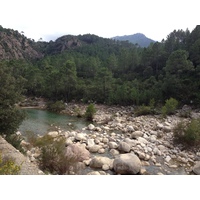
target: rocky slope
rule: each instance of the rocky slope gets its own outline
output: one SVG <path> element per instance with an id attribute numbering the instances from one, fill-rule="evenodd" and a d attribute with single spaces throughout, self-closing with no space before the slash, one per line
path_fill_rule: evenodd
<path id="1" fill-rule="evenodd" d="M 11 29 L 5 29 L 1 27 L 0 28 L 0 59 L 35 59 L 40 58 L 44 55 L 34 48 L 34 41 L 25 37 L 21 32 L 21 34 L 17 31 L 15 31 Z"/>
<path id="2" fill-rule="evenodd" d="M 25 156 L 17 150 L 10 144 L 4 139 L 0 136 L 0 151 L 2 155 L 13 159 L 17 165 L 21 166 L 20 173 L 20 175 L 40 175 L 44 174 L 38 167 L 36 164 L 30 162 L 29 158 Z"/>

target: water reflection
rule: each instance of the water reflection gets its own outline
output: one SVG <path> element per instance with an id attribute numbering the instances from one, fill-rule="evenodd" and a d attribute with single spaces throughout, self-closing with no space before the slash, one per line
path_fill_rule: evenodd
<path id="1" fill-rule="evenodd" d="M 72 116 L 65 115 L 63 114 L 58 114 L 44 110 L 32 109 L 24 109 L 27 113 L 27 119 L 24 120 L 19 128 L 19 130 L 24 136 L 27 132 L 31 132 L 36 134 L 43 135 L 47 133 L 49 131 L 54 129 L 55 131 L 55 127 L 59 127 L 63 130 L 80 130 L 88 125 L 88 122 L 87 122 L 83 119 Z"/>

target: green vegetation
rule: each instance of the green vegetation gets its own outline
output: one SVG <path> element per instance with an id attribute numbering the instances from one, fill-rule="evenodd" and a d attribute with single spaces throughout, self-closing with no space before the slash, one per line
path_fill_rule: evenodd
<path id="1" fill-rule="evenodd" d="M 7 142 L 11 144 L 11 145 L 17 149 L 22 153 L 23 153 L 24 155 L 25 151 L 22 146 L 21 143 L 24 138 L 20 135 L 14 134 L 10 134 L 12 135 L 7 135 L 5 138 Z"/>
<path id="2" fill-rule="evenodd" d="M 48 102 L 47 105 L 47 109 L 53 112 L 58 112 L 59 113 L 65 109 L 65 105 L 63 101 L 58 101 L 54 102 Z"/>
<path id="3" fill-rule="evenodd" d="M 25 114 L 20 110 L 16 107 L 16 103 L 18 103 L 22 98 L 21 97 L 22 92 L 24 92 L 23 88 L 25 81 L 25 79 L 17 72 L 19 72 L 17 68 L 15 68 L 15 62 L 11 63 L 7 62 L 0 62 L 0 135 L 3 135 L 8 136 L 16 132 L 18 128 L 25 116 Z"/>
<path id="4" fill-rule="evenodd" d="M 183 121 L 179 123 L 175 126 L 173 131 L 174 133 L 174 138 L 175 142 L 181 143 L 187 146 L 195 146 L 200 144 L 200 119 L 194 119 L 190 121 L 192 122 L 183 122 Z"/>
<path id="5" fill-rule="evenodd" d="M 89 121 L 93 121 L 94 115 L 96 113 L 96 109 L 94 104 L 89 104 L 87 108 L 86 107 L 85 118 Z"/>
<path id="6" fill-rule="evenodd" d="M 40 168 L 44 171 L 48 173 L 61 175 L 64 174 L 68 174 L 72 168 L 77 170 L 77 164 L 79 160 L 79 155 L 77 155 L 67 156 L 66 154 L 65 139 L 61 137 L 59 138 L 52 138 L 54 137 L 47 135 L 42 136 L 44 137 L 38 138 L 34 141 L 34 145 L 40 148 L 41 149 L 41 153 L 39 157 L 39 160 Z"/>
<path id="7" fill-rule="evenodd" d="M 140 106 L 136 106 L 138 107 L 136 108 L 134 113 L 135 113 L 136 116 L 145 115 L 149 115 L 156 114 L 155 104 L 155 100 L 153 99 L 151 99 L 148 106 L 145 106 L 144 104 Z"/>
<path id="8" fill-rule="evenodd" d="M 162 108 L 162 112 L 163 116 L 174 114 L 178 106 L 178 101 L 176 99 L 172 98 L 168 99 L 167 99 L 164 106 Z"/>
<path id="9" fill-rule="evenodd" d="M 1 152 L 0 154 L 0 175 L 18 175 L 20 171 L 20 169 L 21 167 L 15 164 L 16 163 L 12 160 L 14 159 L 6 158 L 2 158 Z"/>
<path id="10" fill-rule="evenodd" d="M 154 105 L 158 105 L 163 108 L 161 112 L 165 115 L 174 113 L 177 105 L 175 101 L 170 100 L 170 98 L 174 99 L 179 102 L 179 107 L 187 104 L 193 107 L 199 107 L 200 103 L 200 45 L 200 25 L 197 25 L 195 29 L 191 32 L 188 30 L 175 30 L 168 35 L 166 39 L 161 42 L 156 42 L 145 48 L 143 48 L 125 41 L 119 41 L 103 38 L 90 34 L 74 36 L 70 35 L 61 37 L 55 41 L 45 42 L 41 41 L 37 42 L 31 41 L 27 43 L 39 53 L 44 55 L 40 59 L 12 60 L 0 60 L 0 134 L 13 134 L 23 119 L 23 115 L 14 105 L 20 101 L 21 94 L 26 96 L 43 97 L 55 103 L 49 105 L 49 109 L 59 113 L 64 107 L 61 102 L 92 102 L 111 105 L 134 105 L 138 106 L 138 115 L 143 114 L 151 114 L 155 112 L 149 102 L 154 98 Z M 5 35 L 8 34 L 16 37 L 20 36 L 14 31 L 1 28 Z M 77 115 L 81 116 L 78 110 Z"/>

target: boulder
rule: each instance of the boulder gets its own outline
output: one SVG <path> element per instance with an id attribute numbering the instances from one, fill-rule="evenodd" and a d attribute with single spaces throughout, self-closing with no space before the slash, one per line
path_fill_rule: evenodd
<path id="1" fill-rule="evenodd" d="M 88 149 L 89 148 L 95 145 L 94 139 L 88 139 L 87 142 Z"/>
<path id="2" fill-rule="evenodd" d="M 90 152 L 86 149 L 84 145 L 80 144 L 70 144 L 70 145 L 66 147 L 66 151 L 65 153 L 66 157 L 70 157 L 74 158 L 78 157 L 78 161 L 81 162 L 84 160 L 88 160 L 90 157 Z"/>
<path id="3" fill-rule="evenodd" d="M 122 154 L 118 156 L 118 157 L 114 159 L 113 165 L 114 171 L 118 174 L 122 174 L 126 175 L 131 174 L 131 175 L 138 174 L 140 172 L 141 168 L 141 162 L 139 158 L 133 153 L 130 153 L 126 154 Z"/>
<path id="4" fill-rule="evenodd" d="M 105 153 L 105 149 L 103 148 L 102 148 L 98 150 L 99 155 L 100 154 L 104 154 Z"/>
<path id="5" fill-rule="evenodd" d="M 103 130 L 99 127 L 97 127 L 96 126 L 95 131 L 100 132 Z"/>
<path id="6" fill-rule="evenodd" d="M 131 138 L 133 139 L 137 139 L 138 137 L 142 137 L 143 136 L 143 132 L 141 131 L 134 131 L 133 133 L 132 131 Z"/>
<path id="7" fill-rule="evenodd" d="M 148 144 L 148 142 L 145 138 L 141 137 L 138 137 L 137 139 L 139 143 Z"/>
<path id="8" fill-rule="evenodd" d="M 69 138 L 67 138 L 65 144 L 67 146 L 71 144 L 73 144 L 73 142 L 75 138 L 71 137 Z"/>
<path id="9" fill-rule="evenodd" d="M 115 142 L 109 142 L 108 145 L 110 149 L 117 149 L 118 148 L 118 144 Z"/>
<path id="10" fill-rule="evenodd" d="M 97 171 L 93 171 L 88 173 L 86 174 L 88 175 L 102 175 Z"/>
<path id="11" fill-rule="evenodd" d="M 89 124 L 88 127 L 89 130 L 94 130 L 95 128 L 96 127 L 92 124 Z"/>
<path id="12" fill-rule="evenodd" d="M 107 157 L 95 157 L 91 160 L 90 165 L 90 167 L 93 168 L 102 168 L 104 166 L 105 168 L 106 165 L 109 166 L 109 169 L 112 165 L 113 160 Z"/>
<path id="13" fill-rule="evenodd" d="M 199 161 L 194 165 L 193 169 L 193 171 L 196 175 L 200 175 L 200 161 Z"/>
<path id="14" fill-rule="evenodd" d="M 99 145 L 94 145 L 90 147 L 89 150 L 91 153 L 96 153 L 100 150 L 99 149 L 103 148 Z"/>
<path id="15" fill-rule="evenodd" d="M 52 137 L 58 137 L 59 133 L 56 131 L 51 131 L 53 132 L 48 132 L 50 133 L 46 134 Z"/>
<path id="16" fill-rule="evenodd" d="M 103 138 L 102 142 L 106 144 L 110 141 L 109 140 L 108 138 Z"/>
<path id="17" fill-rule="evenodd" d="M 128 132 L 133 132 L 134 130 L 133 126 L 129 125 L 126 127 Z"/>
<path id="18" fill-rule="evenodd" d="M 119 151 L 115 149 L 111 149 L 110 152 L 113 156 L 119 155 Z"/>
<path id="19" fill-rule="evenodd" d="M 125 138 L 124 141 L 125 142 L 128 144 L 129 144 L 130 147 L 133 147 L 137 145 L 137 141 L 133 140 L 129 138 Z"/>
<path id="20" fill-rule="evenodd" d="M 131 148 L 130 145 L 125 142 L 121 141 L 119 144 L 118 149 L 119 151 L 127 153 L 130 152 Z"/>
<path id="21" fill-rule="evenodd" d="M 79 141 L 86 141 L 87 140 L 86 135 L 87 134 L 81 133 L 77 133 L 75 137 L 76 140 Z"/>

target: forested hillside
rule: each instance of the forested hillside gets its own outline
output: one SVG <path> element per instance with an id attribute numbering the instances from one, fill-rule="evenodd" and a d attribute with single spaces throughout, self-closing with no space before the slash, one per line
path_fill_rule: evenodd
<path id="1" fill-rule="evenodd" d="M 199 24 L 191 33 L 187 30 L 175 30 L 168 35 L 161 43 L 157 42 L 146 48 L 142 48 L 127 42 L 123 42 L 102 38 L 91 34 L 75 36 L 63 36 L 55 41 L 45 42 L 30 42 L 31 47 L 39 56 L 34 56 L 30 59 L 28 56 L 18 57 L 3 56 L 4 60 L 1 60 L 0 66 L 6 68 L 14 68 L 13 72 L 13 76 L 21 77 L 26 80 L 23 95 L 40 96 L 55 100 L 63 100 L 67 102 L 74 100 L 83 102 L 94 101 L 98 103 L 129 105 L 137 105 L 148 104 L 153 98 L 156 104 L 163 104 L 167 98 L 173 97 L 183 104 L 190 104 L 198 106 L 200 102 L 200 28 Z M 1 40 L 0 45 L 3 46 L 5 40 Z M 20 33 L 15 36 L 20 39 Z M 8 48 L 6 52 L 11 52 Z"/>

